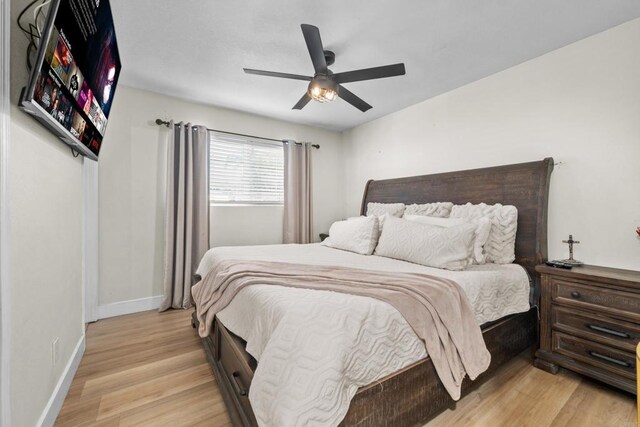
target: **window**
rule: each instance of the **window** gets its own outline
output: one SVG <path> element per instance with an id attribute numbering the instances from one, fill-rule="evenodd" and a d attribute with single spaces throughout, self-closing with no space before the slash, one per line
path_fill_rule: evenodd
<path id="1" fill-rule="evenodd" d="M 250 138 L 213 132 L 209 132 L 209 153 L 210 157 L 209 168 L 210 175 L 209 184 L 210 204 L 283 204 L 284 198 L 284 159 L 283 148 L 281 144 L 255 138 Z"/>

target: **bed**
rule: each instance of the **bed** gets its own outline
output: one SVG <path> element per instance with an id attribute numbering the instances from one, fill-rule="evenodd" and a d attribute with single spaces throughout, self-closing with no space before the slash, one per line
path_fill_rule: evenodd
<path id="1" fill-rule="evenodd" d="M 518 209 L 518 228 L 516 240 L 516 263 L 527 271 L 531 279 L 531 299 L 534 306 L 527 311 L 482 323 L 483 338 L 491 355 L 491 363 L 487 371 L 474 381 L 464 381 L 462 389 L 462 396 L 491 376 L 492 372 L 516 355 L 536 343 L 538 319 L 535 305 L 538 299 L 539 277 L 533 267 L 546 259 L 546 230 L 547 204 L 550 174 L 553 168 L 553 160 L 548 158 L 543 161 L 448 173 L 368 182 L 363 196 L 361 213 L 365 214 L 368 202 L 393 203 L 400 202 L 405 204 L 450 201 L 456 204 L 473 203 L 498 203 L 515 205 Z M 370 384 L 359 388 L 351 401 L 341 425 L 375 426 L 380 425 L 408 426 L 423 423 L 455 403 L 440 381 L 430 358 L 426 357 L 401 368 Z M 203 339 L 204 348 L 217 380 L 234 425 L 257 425 L 248 394 L 258 363 L 251 355 L 244 340 L 232 333 L 217 318 L 211 326 L 211 334 Z M 194 315 L 193 326 L 198 327 L 198 320 Z"/>

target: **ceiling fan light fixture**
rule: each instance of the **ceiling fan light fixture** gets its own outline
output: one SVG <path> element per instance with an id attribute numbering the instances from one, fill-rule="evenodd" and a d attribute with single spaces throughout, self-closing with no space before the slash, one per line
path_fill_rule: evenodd
<path id="1" fill-rule="evenodd" d="M 338 97 L 338 85 L 334 81 L 329 78 L 322 76 L 316 76 L 310 83 L 308 87 L 307 94 L 313 99 L 319 102 L 324 103 L 330 102 L 334 100 Z"/>
<path id="2" fill-rule="evenodd" d="M 339 97 L 363 113 L 373 107 L 341 85 L 347 83 L 405 75 L 405 67 L 403 63 L 394 64 L 350 71 L 334 74 L 328 67 L 335 63 L 335 53 L 324 49 L 318 28 L 308 24 L 302 24 L 301 28 L 314 69 L 314 77 L 303 75 L 244 68 L 245 73 L 273 77 L 297 80 L 310 81 L 307 91 L 292 108 L 292 110 L 302 110 L 312 99 L 322 103 L 328 103 Z"/>

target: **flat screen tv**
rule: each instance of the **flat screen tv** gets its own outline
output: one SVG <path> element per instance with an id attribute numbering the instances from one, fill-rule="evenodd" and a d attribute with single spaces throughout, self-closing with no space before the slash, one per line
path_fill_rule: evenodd
<path id="1" fill-rule="evenodd" d="M 33 116 L 52 132 L 78 152 L 94 160 L 98 159 L 121 67 L 111 9 L 108 0 L 52 0 L 36 57 L 27 86 L 23 89 L 19 106 Z"/>

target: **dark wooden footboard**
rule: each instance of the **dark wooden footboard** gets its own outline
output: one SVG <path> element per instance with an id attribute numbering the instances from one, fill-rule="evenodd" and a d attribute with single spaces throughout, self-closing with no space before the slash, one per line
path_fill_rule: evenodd
<path id="1" fill-rule="evenodd" d="M 360 388 L 352 401 L 342 426 L 413 426 L 427 421 L 455 403 L 439 380 L 431 359 L 427 357 L 370 385 Z M 248 391 L 257 363 L 246 351 L 246 342 L 230 332 L 215 320 L 211 335 L 202 339 L 207 359 L 214 373 L 233 423 L 238 426 L 257 426 L 248 398 Z M 533 308 L 528 312 L 510 316 L 483 327 L 483 337 L 492 357 L 489 369 L 474 381 L 466 379 L 462 388 L 462 397 L 491 377 L 493 372 L 512 358 L 528 348 L 535 348 L 537 333 L 537 309 Z M 198 321 L 194 313 L 192 324 L 197 329 Z"/>
<path id="2" fill-rule="evenodd" d="M 455 403 L 446 390 L 438 377 L 431 359 L 427 358 L 359 390 L 352 401 L 348 412 L 341 425 L 362 427 L 387 425 L 400 426 L 413 426 L 427 421 Z M 484 339 L 492 357 L 490 368 L 473 382 L 467 378 L 463 383 L 462 396 L 468 394 L 471 390 L 490 378 L 497 369 L 529 347 L 533 353 L 536 341 L 537 310 L 533 307 L 529 312 L 510 316 L 483 328 Z"/>

